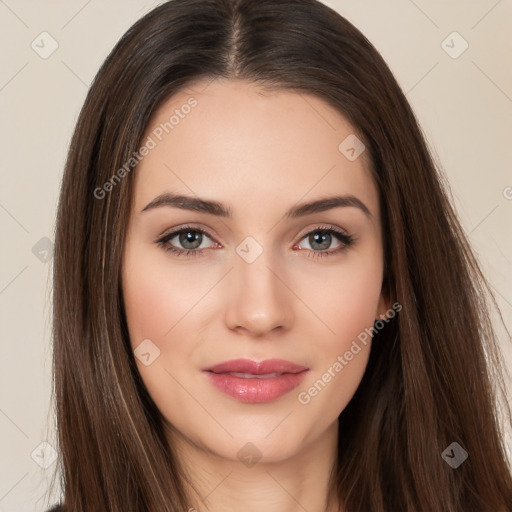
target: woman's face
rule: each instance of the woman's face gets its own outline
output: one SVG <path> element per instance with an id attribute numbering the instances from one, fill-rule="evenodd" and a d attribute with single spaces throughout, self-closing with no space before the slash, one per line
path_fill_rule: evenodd
<path id="1" fill-rule="evenodd" d="M 254 450 L 267 462 L 289 458 L 337 427 L 337 418 L 357 389 L 367 364 L 371 341 L 367 332 L 390 305 L 382 293 L 383 259 L 378 193 L 370 173 L 368 156 L 354 135 L 354 129 L 339 113 L 315 96 L 287 91 L 270 93 L 248 82 L 219 80 L 183 90 L 157 109 L 148 126 L 140 154 L 144 156 L 134 173 L 134 198 L 123 260 L 123 291 L 130 337 L 140 374 L 154 402 L 180 438 L 226 459 L 237 460 L 245 450 Z M 253 361 L 246 365 L 234 363 L 208 370 L 221 363 L 242 359 Z M 303 206 L 332 198 L 343 198 L 314 206 Z"/>

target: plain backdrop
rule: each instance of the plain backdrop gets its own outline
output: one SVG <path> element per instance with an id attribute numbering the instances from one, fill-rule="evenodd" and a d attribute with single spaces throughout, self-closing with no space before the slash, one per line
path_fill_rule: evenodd
<path id="1" fill-rule="evenodd" d="M 159 3 L 146 0 L 0 0 L 0 31 L 1 59 L 0 73 L 1 149 L 0 213 L 1 245 L 0 291 L 1 339 L 0 376 L 0 512 L 24 512 L 45 510 L 43 498 L 54 463 L 54 434 L 50 404 L 51 380 L 51 269 L 55 214 L 64 163 L 72 132 L 90 83 L 112 47 L 133 22 Z M 448 177 L 455 206 L 483 268 L 495 292 L 508 331 L 512 330 L 512 241 L 511 237 L 512 203 L 512 67 L 512 0 L 451 0 L 395 0 L 383 2 L 375 0 L 325 1 L 360 29 L 383 55 L 410 101 L 434 153 Z M 499 331 L 508 367 L 512 367 L 510 341 L 503 328 Z"/>

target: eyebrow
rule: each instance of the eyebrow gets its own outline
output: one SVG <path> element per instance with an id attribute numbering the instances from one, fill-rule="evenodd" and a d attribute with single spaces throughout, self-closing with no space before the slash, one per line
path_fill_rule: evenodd
<path id="1" fill-rule="evenodd" d="M 174 194 L 166 192 L 158 196 L 154 199 L 141 210 L 141 213 L 150 210 L 165 206 L 204 213 L 227 218 L 232 218 L 232 212 L 230 208 L 217 201 L 203 199 L 195 197 Z M 343 195 L 324 198 L 294 206 L 285 213 L 284 217 L 289 218 L 296 218 L 328 210 L 339 207 L 354 207 L 359 209 L 370 219 L 374 218 L 365 204 L 359 199 L 352 195 Z"/>

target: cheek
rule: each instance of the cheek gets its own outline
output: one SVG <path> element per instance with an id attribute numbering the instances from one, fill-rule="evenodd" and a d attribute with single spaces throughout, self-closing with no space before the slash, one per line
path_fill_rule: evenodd
<path id="1" fill-rule="evenodd" d="M 123 294 L 131 347 L 136 350 L 143 341 L 149 339 L 159 349 L 159 356 L 151 366 L 145 366 L 137 357 L 136 362 L 143 380 L 155 378 L 156 368 L 166 369 L 176 375 L 184 373 L 189 368 L 197 366 L 197 353 L 200 348 L 201 331 L 205 322 L 211 326 L 210 321 L 215 314 L 211 307 L 212 290 L 219 280 L 219 275 L 206 265 L 197 264 L 192 267 L 185 261 L 172 260 L 163 250 L 156 252 L 141 244 L 134 243 L 126 249 L 123 268 Z M 167 373 L 163 376 L 168 379 Z"/>
<path id="2" fill-rule="evenodd" d="M 303 314 L 311 331 L 310 336 L 316 331 L 316 339 L 323 340 L 325 347 L 330 353 L 334 350 L 347 350 L 347 346 L 366 328 L 371 327 L 378 316 L 379 302 L 381 294 L 383 270 L 378 246 L 375 251 L 367 251 L 351 255 L 334 266 L 326 267 L 318 270 L 314 280 L 297 279 L 296 287 L 297 293 L 309 307 L 311 311 Z"/>
<path id="3" fill-rule="evenodd" d="M 194 305 L 205 291 L 199 293 L 203 287 L 196 281 L 191 282 L 189 273 L 180 271 L 166 261 L 166 255 L 157 255 L 141 246 L 134 244 L 126 250 L 123 271 L 123 294 L 131 347 L 135 350 L 135 362 L 150 395 L 161 410 L 171 406 L 172 398 L 175 394 L 169 391 L 177 386 L 170 375 L 174 375 L 180 380 L 180 370 L 186 366 L 192 355 L 194 349 L 193 330 L 189 322 Z M 150 360 L 147 366 L 139 353 L 150 353 Z"/>
<path id="4" fill-rule="evenodd" d="M 335 420 L 351 399 L 358 387 L 366 368 L 371 346 L 371 330 L 378 312 L 383 270 L 376 250 L 373 257 L 370 252 L 356 258 L 352 258 L 334 272 L 332 268 L 326 274 L 324 279 L 317 281 L 323 284 L 315 288 L 314 292 L 309 294 L 311 308 L 319 317 L 307 313 L 308 320 L 304 325 L 306 339 L 314 340 L 314 357 L 317 363 L 307 380 L 298 392 L 297 400 L 305 409 L 306 413 L 321 417 L 319 428 Z"/>
<path id="5" fill-rule="evenodd" d="M 195 353 L 195 335 L 194 314 L 198 312 L 201 305 L 198 301 L 212 285 L 205 275 L 205 280 L 199 279 L 197 273 L 193 275 L 166 262 L 166 255 L 158 255 L 134 244 L 125 254 L 123 277 L 123 295 L 131 345 L 135 352 L 137 368 L 151 397 L 159 409 L 168 415 L 173 424 L 180 425 L 180 415 L 176 415 L 175 411 L 191 410 L 190 395 L 183 391 L 179 383 L 186 382 L 187 388 L 195 383 L 189 382 L 190 376 L 187 372 L 193 364 L 192 360 Z M 137 348 L 143 341 L 150 339 L 149 350 L 159 354 L 146 366 L 138 356 Z"/>
<path id="6" fill-rule="evenodd" d="M 158 340 L 162 343 L 173 335 L 173 331 L 192 309 L 199 299 L 208 289 L 208 283 L 194 279 L 190 272 L 182 271 L 174 265 L 168 264 L 165 255 L 154 256 L 151 252 L 134 247 L 126 253 L 123 277 L 123 293 L 131 342 L 134 347 L 143 339 L 148 338 Z"/>
<path id="7" fill-rule="evenodd" d="M 376 317 L 381 290 L 382 274 L 380 266 L 374 266 L 359 264 L 354 266 L 350 272 L 342 273 L 338 279 L 334 278 L 330 288 L 330 300 L 326 306 L 333 324 L 333 329 L 339 338 L 343 349 L 347 341 L 355 338 L 366 328 L 372 326 Z"/>

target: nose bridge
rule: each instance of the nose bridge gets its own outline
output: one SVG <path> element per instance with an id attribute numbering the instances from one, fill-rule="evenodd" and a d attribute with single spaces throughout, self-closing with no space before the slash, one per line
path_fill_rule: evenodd
<path id="1" fill-rule="evenodd" d="M 232 296 L 228 302 L 227 322 L 231 328 L 242 328 L 256 335 L 261 335 L 278 327 L 288 327 L 291 320 L 293 304 L 292 303 L 293 296 L 284 284 L 286 280 L 282 273 L 282 267 L 270 248 L 266 248 L 252 237 L 247 237 L 235 248 L 234 263 L 234 268 L 230 275 L 229 292 Z"/>

